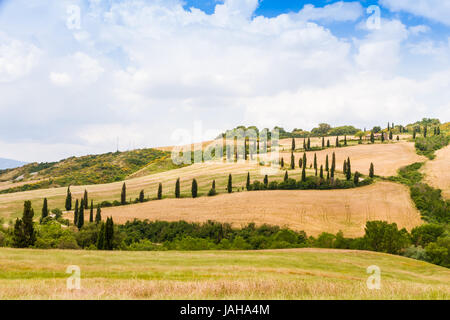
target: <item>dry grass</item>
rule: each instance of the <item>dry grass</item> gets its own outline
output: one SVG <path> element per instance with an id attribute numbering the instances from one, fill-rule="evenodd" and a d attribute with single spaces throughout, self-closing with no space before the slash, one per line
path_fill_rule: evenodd
<path id="1" fill-rule="evenodd" d="M 0 299 L 450 299 L 450 270 L 419 261 L 391 255 L 361 251 L 321 249 L 299 249 L 287 250 L 218 252 L 214 251 L 192 252 L 123 252 L 36 250 L 0 249 L 0 262 L 2 266 Z M 81 290 L 67 291 L 66 281 L 69 276 L 65 271 L 68 265 L 78 265 L 81 270 Z M 381 290 L 369 290 L 366 285 L 367 276 L 366 267 L 377 264 L 381 270 Z"/>
<path id="2" fill-rule="evenodd" d="M 326 155 L 329 155 L 329 162 L 331 166 L 331 156 L 334 151 L 336 155 L 336 166 L 337 170 L 342 170 L 343 165 L 343 161 L 350 157 L 352 170 L 365 174 L 369 172 L 370 163 L 374 162 L 375 174 L 382 176 L 391 176 L 396 175 L 399 168 L 417 162 L 426 161 L 425 157 L 417 155 L 413 143 L 403 141 L 396 143 L 358 145 L 346 147 L 329 149 L 316 152 L 307 152 L 308 164 L 313 164 L 314 154 L 317 153 L 318 166 L 325 165 L 325 161 Z M 290 164 L 291 153 L 286 152 L 281 154 L 286 164 Z M 295 153 L 296 165 L 298 165 L 298 160 L 303 156 L 303 152 Z"/>
<path id="3" fill-rule="evenodd" d="M 445 198 L 450 199 L 450 145 L 446 147 L 435 152 L 436 156 L 434 160 L 427 162 L 424 167 L 425 177 L 426 182 L 432 186 L 441 189 Z"/>
<path id="4" fill-rule="evenodd" d="M 307 234 L 316 236 L 322 232 L 328 232 L 335 233 L 342 230 L 346 236 L 354 237 L 363 235 L 366 221 L 375 220 L 383 220 L 397 223 L 399 227 L 410 229 L 422 223 L 418 212 L 410 200 L 409 193 L 406 187 L 398 184 L 387 182 L 380 182 L 372 185 L 355 189 L 337 190 L 324 190 L 264 191 L 242 192 L 212 197 L 177 199 L 168 199 L 121 207 L 103 208 L 103 216 L 113 216 L 115 222 L 123 223 L 134 218 L 151 220 L 203 222 L 209 220 L 232 223 L 233 225 L 240 226 L 253 222 L 260 224 L 267 224 L 284 226 L 297 230 L 304 230 Z"/>

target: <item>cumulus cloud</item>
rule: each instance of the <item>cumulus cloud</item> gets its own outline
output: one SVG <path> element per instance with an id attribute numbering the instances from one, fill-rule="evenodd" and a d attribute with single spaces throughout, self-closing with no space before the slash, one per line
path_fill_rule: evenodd
<path id="1" fill-rule="evenodd" d="M 423 35 L 427 28 L 410 28 L 398 20 L 383 20 L 379 30 L 356 30 L 362 35 L 342 38 L 320 23 L 332 21 L 353 22 L 346 27 L 351 29 L 360 19 L 363 11 L 359 2 L 337 2 L 321 8 L 308 5 L 298 12 L 269 18 L 255 15 L 258 0 L 230 0 L 217 4 L 214 13 L 209 15 L 195 8 L 184 10 L 182 2 L 157 0 L 101 1 L 95 0 L 82 7 L 81 29 L 71 30 L 66 27 L 66 7 L 62 4 L 49 13 L 44 2 L 34 2 L 33 10 L 42 9 L 45 14 L 37 21 L 24 18 L 33 14 L 22 7 L 23 20 L 0 25 L 20 44 L 16 54 L 8 53 L 9 57 L 27 61 L 30 53 L 38 58 L 19 72 L 5 71 L 0 61 L 0 76 L 15 83 L 0 87 L 2 116 L 0 120 L 0 136 L 3 144 L 24 160 L 54 160 L 75 153 L 103 152 L 115 150 L 118 136 L 121 148 L 169 145 L 177 142 L 169 139 L 177 129 L 191 130 L 194 123 L 202 120 L 205 131 L 210 129 L 223 130 L 242 124 L 277 125 L 310 129 L 319 122 L 363 124 L 367 126 L 384 123 L 387 113 L 392 121 L 401 122 L 417 116 L 448 116 L 448 96 L 441 91 L 450 68 L 442 64 L 417 78 L 403 74 L 412 64 L 405 64 L 406 59 L 419 54 L 412 48 L 420 42 L 409 43 L 409 37 Z M 22 21 L 28 30 L 36 30 L 32 38 L 24 38 L 23 33 L 14 31 Z M 4 14 L 10 16 L 15 4 L 24 2 L 17 0 L 4 9 Z M 41 31 L 41 22 L 51 22 L 50 34 Z M 34 145 L 44 152 L 29 151 Z M 20 119 L 12 127 L 10 119 Z M 432 43 L 431 48 L 445 47 Z"/>
<path id="2" fill-rule="evenodd" d="M 417 16 L 421 16 L 429 19 L 434 20 L 447 25 L 450 25 L 450 1 L 440 0 L 380 0 L 379 3 L 387 8 L 392 11 L 397 12 L 402 11 L 410 13 Z"/>

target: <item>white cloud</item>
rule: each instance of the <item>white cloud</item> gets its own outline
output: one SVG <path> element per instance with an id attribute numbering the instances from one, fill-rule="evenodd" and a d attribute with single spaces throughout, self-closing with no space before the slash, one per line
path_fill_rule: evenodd
<path id="1" fill-rule="evenodd" d="M 380 4 L 386 7 L 390 10 L 396 12 L 401 11 L 408 12 L 414 15 L 419 16 L 425 17 L 429 19 L 434 20 L 447 25 L 450 25 L 450 2 L 446 0 L 380 0 Z"/>
<path id="2" fill-rule="evenodd" d="M 303 9 L 295 15 L 300 19 L 303 20 L 326 21 L 355 21 L 360 18 L 363 14 L 363 9 L 362 5 L 358 2 L 346 2 L 341 1 L 328 5 L 327 5 L 322 8 L 309 4 L 305 5 Z"/>
<path id="3" fill-rule="evenodd" d="M 36 66 L 41 52 L 36 46 L 16 39 L 12 39 L 0 32 L 0 82 L 10 82 L 25 76 Z"/>
<path id="4" fill-rule="evenodd" d="M 71 78 L 67 73 L 63 73 L 51 72 L 49 77 L 52 83 L 58 86 L 65 86 L 70 84 L 71 82 Z"/>

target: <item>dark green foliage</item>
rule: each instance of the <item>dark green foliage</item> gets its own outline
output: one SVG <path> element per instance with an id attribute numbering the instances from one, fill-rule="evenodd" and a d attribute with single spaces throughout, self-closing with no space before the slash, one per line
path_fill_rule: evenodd
<path id="1" fill-rule="evenodd" d="M 431 242 L 436 242 L 440 236 L 444 234 L 445 229 L 442 225 L 432 224 L 424 224 L 416 227 L 411 230 L 411 237 L 412 243 L 416 246 L 420 246 L 424 248 Z"/>
<path id="2" fill-rule="evenodd" d="M 157 195 L 157 199 L 160 200 L 162 199 L 162 183 L 159 183 L 158 188 Z"/>
<path id="3" fill-rule="evenodd" d="M 102 222 L 100 228 L 97 238 L 97 249 L 99 250 L 103 250 L 105 246 L 104 242 L 105 240 L 105 223 Z"/>
<path id="4" fill-rule="evenodd" d="M 358 186 L 360 177 L 361 175 L 357 170 L 354 175 L 354 177 L 353 181 L 356 186 Z"/>
<path id="5" fill-rule="evenodd" d="M 49 211 L 48 207 L 47 198 L 44 198 L 43 204 L 41 217 L 41 221 L 49 215 Z"/>
<path id="6" fill-rule="evenodd" d="M 180 198 L 180 179 L 179 177 L 176 181 L 175 188 L 175 198 Z"/>
<path id="7" fill-rule="evenodd" d="M 287 182 L 288 180 L 288 173 L 289 172 L 285 171 L 284 180 L 284 182 Z"/>
<path id="8" fill-rule="evenodd" d="M 322 149 L 325 148 L 325 140 L 323 136 L 322 139 Z"/>
<path id="9" fill-rule="evenodd" d="M 84 204 L 84 209 L 86 209 L 87 211 L 88 207 L 88 193 L 86 189 L 84 192 L 83 202 Z"/>
<path id="10" fill-rule="evenodd" d="M 246 183 L 246 188 L 249 192 L 250 188 L 250 174 L 249 171 L 247 176 Z"/>
<path id="11" fill-rule="evenodd" d="M 291 150 L 294 151 L 296 146 L 295 145 L 295 138 L 292 138 L 292 143 Z"/>
<path id="12" fill-rule="evenodd" d="M 139 199 L 138 199 L 141 203 L 145 201 L 145 195 L 144 190 L 141 190 L 139 194 Z"/>
<path id="13" fill-rule="evenodd" d="M 320 168 L 320 178 L 323 179 L 324 178 L 323 171 L 323 165 L 321 165 Z"/>
<path id="14" fill-rule="evenodd" d="M 233 175 L 229 174 L 227 186 L 227 191 L 228 193 L 232 193 L 232 176 Z"/>
<path id="15" fill-rule="evenodd" d="M 91 224 L 94 220 L 94 207 L 93 200 L 91 200 L 90 210 L 89 221 Z"/>
<path id="16" fill-rule="evenodd" d="M 352 177 L 351 170 L 351 165 L 350 158 L 348 158 L 346 162 L 346 168 L 345 175 L 346 173 L 346 178 L 348 181 L 351 180 L 351 175 Z"/>
<path id="17" fill-rule="evenodd" d="M 410 189 L 411 197 L 421 213 L 424 220 L 428 222 L 446 223 L 450 223 L 450 201 L 446 200 L 442 198 L 441 190 L 433 188 L 425 184 L 421 183 L 418 183 L 411 186 Z"/>
<path id="18" fill-rule="evenodd" d="M 329 169 L 329 157 L 327 153 L 326 158 L 325 165 L 325 169 L 328 173 Z"/>
<path id="19" fill-rule="evenodd" d="M 372 144 L 376 142 L 375 141 L 374 132 L 372 131 L 370 136 L 370 140 Z"/>
<path id="20" fill-rule="evenodd" d="M 120 201 L 121 205 L 125 205 L 127 203 L 126 198 L 126 183 L 123 183 L 121 193 Z"/>
<path id="21" fill-rule="evenodd" d="M 264 178 L 263 182 L 265 187 L 266 189 L 268 185 L 268 175 L 265 175 Z"/>
<path id="22" fill-rule="evenodd" d="M 75 204 L 74 215 L 74 220 L 73 222 L 76 227 L 78 222 L 79 204 L 78 199 L 77 199 Z"/>
<path id="23" fill-rule="evenodd" d="M 307 149 L 310 150 L 311 148 L 311 142 L 310 137 L 308 137 L 307 144 Z"/>
<path id="24" fill-rule="evenodd" d="M 72 197 L 70 189 L 70 185 L 67 190 L 67 193 L 65 203 L 65 207 L 67 211 L 70 211 L 72 208 Z"/>
<path id="25" fill-rule="evenodd" d="M 364 238 L 369 250 L 388 253 L 393 254 L 398 254 L 403 249 L 407 247 L 410 243 L 408 233 L 405 229 L 398 230 L 396 223 L 390 224 L 384 221 L 367 221 L 365 229 L 365 234 Z"/>
<path id="26" fill-rule="evenodd" d="M 284 158 L 281 158 L 280 164 L 281 168 L 284 168 Z"/>
<path id="27" fill-rule="evenodd" d="M 33 222 L 34 212 L 30 201 L 24 201 L 24 207 L 22 219 L 17 219 L 14 227 L 13 240 L 13 246 L 17 248 L 24 248 L 29 247 L 34 245 L 36 241 L 36 235 Z"/>
<path id="28" fill-rule="evenodd" d="M 84 223 L 84 209 L 85 211 L 84 199 L 82 199 L 80 205 L 80 207 L 77 219 L 77 225 L 78 229 L 81 229 L 83 227 Z"/>
<path id="29" fill-rule="evenodd" d="M 345 134 L 344 139 L 344 145 L 347 146 L 347 137 Z"/>
<path id="30" fill-rule="evenodd" d="M 295 158 L 293 153 L 291 153 L 291 159 L 290 168 L 293 169 L 295 168 Z"/>
<path id="31" fill-rule="evenodd" d="M 209 196 L 213 196 L 217 194 L 216 189 L 216 187 L 215 180 L 213 180 L 211 189 L 209 190 L 208 195 Z"/>
<path id="32" fill-rule="evenodd" d="M 333 151 L 332 157 L 332 161 L 331 168 L 330 177 L 333 178 L 334 178 L 335 171 L 336 165 L 336 157 L 334 152 Z"/>
<path id="33" fill-rule="evenodd" d="M 389 132 L 389 140 L 392 140 L 393 138 L 393 134 L 391 129 Z"/>
<path id="34" fill-rule="evenodd" d="M 97 241 L 97 249 L 102 250 L 113 250 L 114 246 L 114 224 L 112 218 L 113 217 L 108 217 L 106 221 L 106 223 L 102 223 L 100 227 L 100 231 L 98 232 Z"/>
<path id="35" fill-rule="evenodd" d="M 196 179 L 193 179 L 191 189 L 191 193 L 193 198 L 196 198 L 198 195 L 198 185 Z"/>
<path id="36" fill-rule="evenodd" d="M 327 146 L 329 149 L 330 145 L 330 140 L 328 138 L 327 142 Z"/>
<path id="37" fill-rule="evenodd" d="M 97 223 L 101 222 L 102 218 L 101 217 L 101 208 L 99 204 L 97 207 L 95 219 L 96 224 L 99 224 Z"/>
<path id="38" fill-rule="evenodd" d="M 339 140 L 339 136 L 336 136 L 336 142 L 335 143 L 336 147 L 340 147 Z"/>
<path id="39" fill-rule="evenodd" d="M 370 164 L 369 173 L 369 177 L 372 178 L 374 177 L 374 167 L 373 163 Z"/>

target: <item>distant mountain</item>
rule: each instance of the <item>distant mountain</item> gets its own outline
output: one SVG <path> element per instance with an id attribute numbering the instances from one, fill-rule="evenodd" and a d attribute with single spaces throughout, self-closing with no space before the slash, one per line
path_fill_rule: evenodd
<path id="1" fill-rule="evenodd" d="M 10 159 L 0 158 L 0 170 L 7 169 L 15 168 L 20 167 L 28 163 Z"/>

